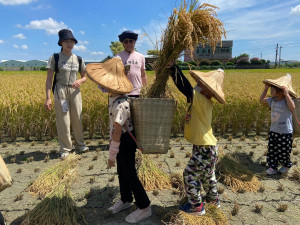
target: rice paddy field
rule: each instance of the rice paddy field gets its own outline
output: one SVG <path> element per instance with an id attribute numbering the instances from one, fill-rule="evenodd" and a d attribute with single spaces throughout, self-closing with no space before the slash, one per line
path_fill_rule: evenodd
<path id="1" fill-rule="evenodd" d="M 55 115 L 53 111 L 48 113 L 44 109 L 46 72 L 35 72 L 31 71 L 9 72 L 0 71 L 0 140 L 11 141 L 16 141 L 19 136 L 27 140 L 52 140 L 56 135 Z M 291 69 L 287 70 L 283 69 L 271 70 L 225 70 L 224 89 L 227 103 L 225 105 L 215 104 L 213 114 L 213 126 L 216 133 L 223 136 L 229 133 L 233 135 L 247 135 L 252 132 L 258 135 L 268 130 L 269 114 L 268 108 L 263 106 L 259 102 L 259 97 L 264 87 L 262 80 L 269 78 L 277 78 L 288 73 L 292 74 L 293 87 L 296 93 L 300 93 L 300 69 Z M 83 127 L 89 138 L 100 137 L 104 138 L 108 131 L 107 94 L 103 94 L 94 83 L 89 80 L 81 87 L 83 103 Z M 167 90 L 171 98 L 177 99 L 177 110 L 174 120 L 172 130 L 173 136 L 183 132 L 183 125 L 186 108 L 186 102 L 185 98 L 176 88 L 171 80 L 169 79 Z M 154 77 L 153 72 L 148 72 L 149 83 L 153 83 Z M 193 79 L 189 76 L 188 71 L 184 71 L 193 85 L 194 83 Z M 144 93 L 148 92 L 145 88 Z"/>
<path id="2" fill-rule="evenodd" d="M 213 122 L 214 132 L 219 141 L 219 159 L 217 167 L 218 191 L 222 207 L 218 209 L 206 203 L 206 216 L 200 217 L 179 213 L 177 207 L 185 201 L 182 183 L 182 173 L 192 153 L 192 146 L 183 139 L 183 123 L 187 105 L 185 97 L 179 93 L 171 80 L 168 81 L 168 96 L 177 100 L 177 109 L 173 124 L 168 154 L 139 156 L 139 176 L 146 189 L 151 201 L 153 213 L 152 217 L 138 224 L 258 224 L 299 224 L 300 216 L 300 137 L 295 137 L 291 157 L 294 165 L 287 176 L 278 175 L 268 176 L 264 173 L 266 168 L 267 134 L 269 127 L 269 109 L 259 104 L 259 97 L 264 87 L 262 80 L 269 78 L 277 78 L 288 73 L 292 74 L 293 87 L 296 93 L 300 94 L 300 69 L 268 70 L 225 70 L 224 89 L 227 103 L 223 105 L 214 103 Z M 0 153 L 7 165 L 15 184 L 0 193 L 0 209 L 8 224 L 115 224 L 125 224 L 124 219 L 133 210 L 134 206 L 114 216 L 105 210 L 119 199 L 118 179 L 115 168 L 107 169 L 108 147 L 108 130 L 107 95 L 98 90 L 97 85 L 88 80 L 81 88 L 83 103 L 83 121 L 86 143 L 91 151 L 63 161 L 59 159 L 54 111 L 46 112 L 44 108 L 46 72 L 8 72 L 0 71 Z M 149 83 L 153 83 L 154 77 L 153 72 L 148 72 Z M 184 71 L 191 83 L 195 84 L 191 77 Z M 142 93 L 148 92 L 146 87 Z"/>

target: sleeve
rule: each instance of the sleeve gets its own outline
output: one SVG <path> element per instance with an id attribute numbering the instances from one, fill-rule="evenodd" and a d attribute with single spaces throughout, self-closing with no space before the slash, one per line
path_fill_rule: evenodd
<path id="1" fill-rule="evenodd" d="M 45 68 L 55 70 L 54 66 L 55 68 L 55 63 L 53 55 L 52 54 L 49 58 L 47 65 L 47 67 Z"/>
<path id="2" fill-rule="evenodd" d="M 81 67 L 81 71 L 85 71 L 86 70 L 86 66 L 83 59 L 82 58 Z"/>
<path id="3" fill-rule="evenodd" d="M 274 99 L 271 97 L 270 96 L 267 100 L 267 102 L 269 106 L 270 108 L 271 106 L 271 105 Z"/>
<path id="4" fill-rule="evenodd" d="M 115 118 L 114 122 L 116 122 L 122 126 L 124 125 L 126 121 L 130 118 L 130 109 L 128 101 L 125 100 L 124 102 L 120 102 L 116 108 L 115 109 Z"/>
<path id="5" fill-rule="evenodd" d="M 142 64 L 141 69 L 146 69 L 145 66 L 145 58 L 146 57 L 142 56 Z"/>
<path id="6" fill-rule="evenodd" d="M 173 80 L 179 91 L 187 97 L 187 102 L 190 103 L 192 102 L 193 96 L 193 88 L 188 80 L 184 75 L 181 70 L 177 65 L 174 65 L 170 68 L 171 72 L 171 76 Z"/>

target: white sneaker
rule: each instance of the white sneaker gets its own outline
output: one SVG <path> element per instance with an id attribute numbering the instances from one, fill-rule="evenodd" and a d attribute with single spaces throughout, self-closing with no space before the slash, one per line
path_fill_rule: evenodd
<path id="1" fill-rule="evenodd" d="M 89 151 L 89 148 L 86 146 L 82 146 L 75 149 L 81 153 L 84 153 Z"/>
<path id="2" fill-rule="evenodd" d="M 110 211 L 114 214 L 119 212 L 130 207 L 131 207 L 131 203 L 129 202 L 125 202 L 125 203 L 121 200 L 119 200 L 119 201 L 109 208 L 107 209 Z"/>
<path id="3" fill-rule="evenodd" d="M 65 152 L 61 152 L 60 155 L 61 159 L 65 159 L 69 154 L 71 152 L 67 151 L 63 151 Z"/>
<path id="4" fill-rule="evenodd" d="M 279 173 L 283 174 L 287 174 L 290 168 L 283 166 L 279 169 Z"/>
<path id="5" fill-rule="evenodd" d="M 268 175 L 272 175 L 277 174 L 278 170 L 276 169 L 274 169 L 270 167 L 270 168 L 267 169 L 266 172 Z"/>
<path id="6" fill-rule="evenodd" d="M 147 206 L 149 207 L 142 209 L 138 209 L 134 211 L 125 218 L 125 221 L 129 223 L 136 223 L 151 216 L 152 214 L 151 206 Z"/>

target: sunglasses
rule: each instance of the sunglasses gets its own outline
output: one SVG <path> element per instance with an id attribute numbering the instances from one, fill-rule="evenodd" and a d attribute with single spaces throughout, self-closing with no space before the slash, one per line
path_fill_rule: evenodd
<path id="1" fill-rule="evenodd" d="M 123 43 L 126 44 L 130 43 L 130 44 L 134 43 L 134 40 L 132 39 L 128 39 L 130 40 L 124 40 Z"/>

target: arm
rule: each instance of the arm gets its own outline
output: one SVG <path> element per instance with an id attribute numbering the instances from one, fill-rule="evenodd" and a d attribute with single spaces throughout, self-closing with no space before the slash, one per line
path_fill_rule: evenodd
<path id="1" fill-rule="evenodd" d="M 87 78 L 86 77 L 86 73 L 87 72 L 83 71 L 79 74 L 81 75 L 81 79 L 77 80 L 72 84 L 72 88 L 76 89 L 80 88 L 81 85 L 85 82 L 86 82 Z"/>
<path id="2" fill-rule="evenodd" d="M 190 103 L 192 102 L 193 96 L 193 88 L 188 80 L 184 75 L 180 69 L 177 65 L 172 65 L 174 66 L 170 67 L 171 72 L 171 76 L 175 84 L 181 93 L 185 95 L 187 98 L 187 102 Z"/>
<path id="3" fill-rule="evenodd" d="M 52 83 L 54 72 L 52 69 L 48 69 L 47 71 L 46 88 L 46 99 L 44 104 L 45 108 L 45 109 L 50 111 L 51 109 L 52 104 L 51 97 L 51 91 Z"/>
<path id="4" fill-rule="evenodd" d="M 293 112 L 295 109 L 295 104 L 291 97 L 290 98 L 289 92 L 287 87 L 283 87 L 283 89 L 284 93 L 288 108 Z"/>
<path id="5" fill-rule="evenodd" d="M 268 104 L 267 98 L 268 99 L 266 96 L 267 93 L 270 86 L 269 84 L 265 84 L 265 87 L 260 97 L 260 102 L 264 104 Z"/>
<path id="6" fill-rule="evenodd" d="M 120 140 L 122 133 L 122 127 L 119 123 L 115 122 L 114 125 L 114 130 L 112 136 L 112 140 L 110 146 L 109 152 L 108 167 L 114 167 L 115 165 L 115 163 L 116 157 L 119 151 L 120 141 Z"/>
<path id="7" fill-rule="evenodd" d="M 141 69 L 141 75 L 143 87 L 144 86 L 148 85 L 147 84 L 147 78 L 146 74 L 145 69 Z"/>

